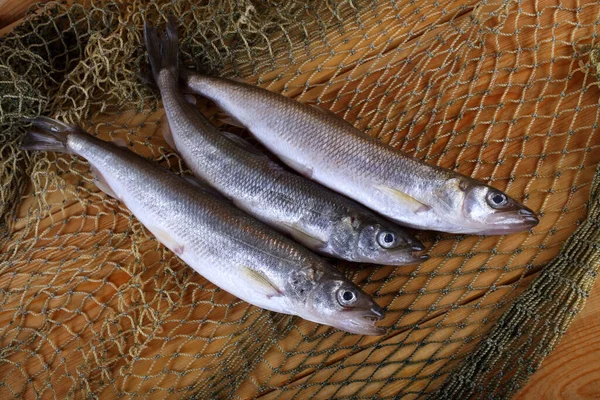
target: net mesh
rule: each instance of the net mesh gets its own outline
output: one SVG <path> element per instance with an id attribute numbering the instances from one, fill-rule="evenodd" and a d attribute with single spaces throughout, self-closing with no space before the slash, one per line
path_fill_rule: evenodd
<path id="1" fill-rule="evenodd" d="M 137 396 L 217 398 L 273 398 L 510 397 L 554 347 L 589 294 L 600 263 L 600 217 L 599 48 L 600 2 L 573 0 L 500 1 L 444 0 L 251 1 L 239 0 L 133 2 L 95 1 L 71 4 L 51 2 L 30 11 L 26 19 L 0 40 L 0 393 L 22 397 L 98 397 Z M 540 225 L 531 231 L 499 238 L 422 233 L 432 258 L 421 265 L 404 267 L 340 265 L 352 279 L 387 309 L 385 337 L 362 337 L 250 306 L 204 280 L 156 241 L 122 204 L 100 192 L 93 184 L 87 162 L 76 157 L 18 151 L 23 118 L 44 114 L 77 123 L 104 140 L 124 138 L 132 150 L 181 174 L 189 171 L 165 143 L 160 132 L 164 114 L 158 98 L 143 82 L 145 55 L 141 29 L 144 19 L 163 22 L 172 12 L 180 23 L 182 62 L 191 67 L 245 80 L 296 99 L 328 108 L 370 135 L 419 158 L 483 180 L 521 200 L 541 215 Z M 201 110 L 214 115 L 213 106 L 201 101 Z"/>

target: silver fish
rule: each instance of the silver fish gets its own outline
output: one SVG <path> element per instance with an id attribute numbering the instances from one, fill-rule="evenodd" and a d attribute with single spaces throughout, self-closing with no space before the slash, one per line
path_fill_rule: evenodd
<path id="1" fill-rule="evenodd" d="M 266 147 L 292 168 L 312 179 L 355 200 L 398 223 L 413 228 L 448 232 L 489 235 L 511 233 L 532 228 L 540 222 L 533 211 L 501 191 L 478 181 L 450 170 L 428 164 L 394 149 L 363 133 L 331 112 L 304 104 L 279 94 L 243 83 L 181 70 L 180 77 L 187 90 L 210 99 L 247 129 Z"/>
<path id="2" fill-rule="evenodd" d="M 172 20 L 167 27 L 166 33 L 160 37 L 154 27 L 145 26 L 145 38 L 155 81 L 160 91 L 170 127 L 165 133 L 166 140 L 180 154 L 194 174 L 222 193 L 238 207 L 274 228 L 287 234 L 302 244 L 319 253 L 351 261 L 400 265 L 410 264 L 420 261 L 428 257 L 414 255 L 413 251 L 424 250 L 424 246 L 402 228 L 375 214 L 361 205 L 308 179 L 285 170 L 240 137 L 226 132 L 221 132 L 184 98 L 178 83 L 177 50 L 178 44 L 176 28 Z"/>
<path id="3" fill-rule="evenodd" d="M 382 335 L 386 330 L 375 326 L 374 322 L 384 317 L 384 311 L 373 300 L 335 268 L 310 251 L 251 217 L 226 200 L 199 189 L 171 172 L 125 149 L 97 139 L 77 128 L 44 117 L 34 120 L 35 129 L 24 136 L 22 149 L 72 153 L 86 158 L 91 165 L 100 188 L 123 202 L 139 220 L 162 243 L 202 276 L 224 290 L 250 303 L 268 310 L 299 316 L 308 320 L 332 326 L 352 333 L 368 335 Z"/>

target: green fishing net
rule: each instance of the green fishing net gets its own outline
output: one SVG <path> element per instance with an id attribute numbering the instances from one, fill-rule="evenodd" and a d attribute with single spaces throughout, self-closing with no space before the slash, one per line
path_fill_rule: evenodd
<path id="1" fill-rule="evenodd" d="M 599 49 L 600 3 L 580 0 L 491 0 L 201 1 L 93 1 L 69 4 L 51 2 L 37 8 L 0 40 L 0 391 L 4 396 L 58 398 L 174 397 L 213 398 L 468 398 L 507 398 L 516 392 L 555 346 L 589 295 L 600 265 L 600 164 Z M 147 68 L 142 36 L 142 22 L 163 23 L 171 12 L 179 20 L 182 64 L 198 70 L 237 78 L 331 110 L 371 136 L 417 157 L 490 183 L 539 212 L 541 224 L 531 231 L 502 237 L 461 236 L 428 232 L 420 234 L 432 258 L 421 265 L 397 267 L 340 264 L 340 268 L 386 309 L 386 336 L 363 337 L 254 307 L 211 285 L 157 242 L 122 204 L 96 189 L 86 161 L 72 156 L 21 152 L 17 147 L 24 131 L 23 118 L 42 114 L 79 124 L 102 140 L 125 139 L 130 149 L 179 173 L 188 173 L 185 165 L 163 140 L 164 115 L 158 95 L 145 82 Z M 208 115 L 215 115 L 214 105 L 200 100 L 198 107 Z"/>

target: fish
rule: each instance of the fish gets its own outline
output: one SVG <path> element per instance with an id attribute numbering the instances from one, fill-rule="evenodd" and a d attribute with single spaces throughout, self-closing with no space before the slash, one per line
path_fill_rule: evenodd
<path id="1" fill-rule="evenodd" d="M 258 141 L 287 165 L 305 176 L 355 200 L 381 215 L 401 225 L 416 229 L 462 234 L 492 235 L 513 233 L 531 229 L 539 223 L 539 219 L 532 210 L 500 190 L 472 178 L 410 156 L 364 133 L 334 113 L 317 106 L 302 103 L 275 92 L 239 81 L 203 74 L 182 67 L 179 75 L 183 90 L 212 100 L 233 121 L 248 129 Z"/>
<path id="2" fill-rule="evenodd" d="M 196 176 L 217 190 L 241 209 L 270 226 L 286 234 L 310 249 L 323 255 L 354 262 L 394 265 L 408 265 L 425 260 L 429 256 L 412 254 L 425 249 L 422 243 L 401 227 L 374 213 L 362 205 L 295 173 L 290 172 L 271 160 L 267 155 L 237 135 L 227 132 L 221 132 L 187 99 L 180 89 L 178 77 L 178 41 L 176 23 L 171 18 L 164 33 L 159 36 L 157 29 L 146 22 L 144 30 L 145 39 L 154 80 L 161 94 L 169 128 L 162 130 L 166 140 Z"/>
<path id="3" fill-rule="evenodd" d="M 81 128 L 44 117 L 38 117 L 22 140 L 21 148 L 30 151 L 51 151 L 71 154 L 88 159 L 98 187 L 127 206 L 133 215 L 164 245 L 189 266 L 213 284 L 247 302 L 267 310 L 298 316 L 307 320 L 337 328 L 351 333 L 365 335 L 382 335 L 387 330 L 374 324 L 385 316 L 383 309 L 369 296 L 333 266 L 311 251 L 253 218 L 223 198 L 201 189 L 201 184 L 195 185 L 170 171 L 124 148 L 91 136 Z"/>

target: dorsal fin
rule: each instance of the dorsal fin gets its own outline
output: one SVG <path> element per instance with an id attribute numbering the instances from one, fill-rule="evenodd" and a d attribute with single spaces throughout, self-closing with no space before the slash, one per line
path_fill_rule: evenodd
<path id="1" fill-rule="evenodd" d="M 266 155 L 247 141 L 239 136 L 230 132 L 226 131 L 221 131 L 222 134 L 240 147 L 254 154 L 266 157 Z"/>
<path id="2" fill-rule="evenodd" d="M 336 119 L 347 124 L 349 124 L 349 122 L 344 119 L 340 116 L 329 109 L 324 108 L 316 104 L 312 103 L 308 103 L 308 105 L 309 105 L 320 112 Z"/>
<path id="3" fill-rule="evenodd" d="M 220 121 L 232 126 L 244 129 L 246 128 L 239 120 L 224 111 L 220 110 L 222 111 L 217 112 L 215 116 Z"/>
<path id="4" fill-rule="evenodd" d="M 212 186 L 205 180 L 197 176 L 184 174 L 185 175 L 181 175 L 184 180 L 196 188 L 204 192 L 216 197 L 220 200 L 225 201 L 231 201 L 220 192 Z"/>

